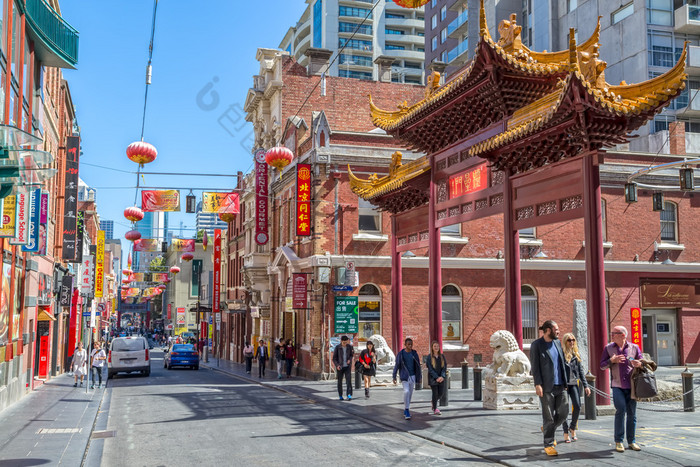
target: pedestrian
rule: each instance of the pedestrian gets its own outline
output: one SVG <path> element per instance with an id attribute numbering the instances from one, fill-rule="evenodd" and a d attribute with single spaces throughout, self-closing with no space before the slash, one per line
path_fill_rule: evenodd
<path id="1" fill-rule="evenodd" d="M 406 338 L 404 342 L 404 349 L 401 350 L 396 357 L 395 367 L 393 371 L 393 384 L 397 383 L 396 377 L 398 371 L 403 386 L 404 408 L 404 416 L 406 420 L 411 420 L 410 409 L 410 405 L 413 393 L 416 385 L 422 383 L 422 374 L 420 361 L 418 353 L 413 348 L 413 342 L 411 338 Z"/>
<path id="2" fill-rule="evenodd" d="M 636 442 L 635 434 L 636 428 L 636 400 L 632 398 L 631 389 L 631 376 L 633 369 L 642 366 L 642 353 L 637 345 L 626 340 L 629 331 L 623 326 L 615 326 L 611 333 L 612 342 L 606 345 L 601 357 L 600 368 L 604 370 L 610 368 L 613 403 L 615 408 L 614 433 L 615 449 L 619 452 L 624 452 L 623 438 L 626 434 L 629 449 L 640 452 L 640 447 Z"/>
<path id="3" fill-rule="evenodd" d="M 274 351 L 274 355 L 275 357 L 278 376 L 278 380 L 282 378 L 283 371 L 283 367 L 285 360 L 285 345 L 283 342 L 282 338 L 280 338 L 275 346 Z"/>
<path id="4" fill-rule="evenodd" d="M 584 389 L 586 396 L 590 395 L 591 391 L 586 381 L 581 358 L 574 333 L 566 333 L 563 337 L 563 349 L 566 367 L 568 374 L 568 383 L 567 390 L 572 408 L 571 419 L 571 423 L 567 424 L 567 420 L 565 419 L 562 426 L 564 433 L 564 438 L 565 442 L 577 441 L 576 431 L 578 428 L 578 420 L 581 408 L 580 397 L 580 384 Z"/>
<path id="5" fill-rule="evenodd" d="M 446 360 L 444 354 L 440 350 L 440 343 L 434 340 L 431 345 L 431 350 L 429 358 L 427 359 L 428 381 L 432 391 L 432 411 L 434 415 L 442 415 L 438 407 L 438 402 L 443 396 L 446 384 Z"/>
<path id="6" fill-rule="evenodd" d="M 73 355 L 72 362 L 72 366 L 75 380 L 74 387 L 78 387 L 78 378 L 80 378 L 80 386 L 84 385 L 83 384 L 83 379 L 87 372 L 87 352 L 83 347 L 83 343 L 79 342 L 77 347 Z"/>
<path id="7" fill-rule="evenodd" d="M 291 338 L 286 341 L 285 349 L 286 371 L 287 378 L 291 378 L 291 371 L 293 366 L 296 362 L 296 350 L 293 344 Z"/>
<path id="8" fill-rule="evenodd" d="M 568 383 L 568 373 L 566 369 L 563 350 L 558 338 L 559 330 L 557 323 L 552 320 L 546 320 L 541 327 L 543 335 L 531 344 L 530 352 L 531 370 L 534 380 L 536 393 L 540 400 L 543 420 L 544 450 L 548 456 L 557 456 L 555 436 L 556 428 L 560 426 L 566 418 L 568 413 L 568 404 L 566 390 Z"/>
<path id="9" fill-rule="evenodd" d="M 268 349 L 263 340 L 259 340 L 259 345 L 257 349 L 256 354 L 258 365 L 259 378 L 263 378 L 265 375 L 265 369 L 266 363 L 269 358 Z"/>
<path id="10" fill-rule="evenodd" d="M 366 343 L 366 347 L 360 354 L 359 361 L 362 366 L 362 373 L 364 382 L 365 394 L 365 398 L 369 398 L 370 396 L 369 390 L 371 385 L 371 377 L 376 375 L 376 367 L 377 361 L 376 352 L 374 344 L 370 339 Z"/>
<path id="11" fill-rule="evenodd" d="M 247 374 L 251 374 L 252 362 L 254 355 L 254 348 L 249 341 L 245 341 L 245 345 L 243 351 L 243 355 L 245 359 L 245 369 Z"/>
<path id="12" fill-rule="evenodd" d="M 203 338 L 200 338 L 199 342 L 198 343 L 198 351 L 200 358 L 203 358 L 203 354 L 205 345 L 205 342 Z"/>
<path id="13" fill-rule="evenodd" d="M 337 387 L 339 396 L 339 400 L 344 400 L 343 395 L 343 378 L 346 378 L 346 385 L 347 399 L 352 401 L 352 393 L 353 391 L 351 378 L 353 355 L 353 347 L 349 343 L 349 339 L 347 335 L 342 335 L 340 345 L 336 346 L 333 352 L 332 360 L 337 372 Z"/>
<path id="14" fill-rule="evenodd" d="M 95 343 L 95 347 L 91 353 L 91 358 L 92 362 L 91 367 L 93 380 L 92 381 L 91 389 L 95 389 L 95 381 L 98 380 L 97 388 L 100 388 L 102 384 L 102 374 L 104 365 L 107 358 L 104 350 L 100 341 Z"/>

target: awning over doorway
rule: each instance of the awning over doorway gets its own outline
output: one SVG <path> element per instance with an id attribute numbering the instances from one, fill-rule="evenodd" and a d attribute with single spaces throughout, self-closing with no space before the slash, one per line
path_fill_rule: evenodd
<path id="1" fill-rule="evenodd" d="M 50 311 L 45 309 L 40 309 L 37 319 L 39 321 L 56 321 L 56 319 Z"/>

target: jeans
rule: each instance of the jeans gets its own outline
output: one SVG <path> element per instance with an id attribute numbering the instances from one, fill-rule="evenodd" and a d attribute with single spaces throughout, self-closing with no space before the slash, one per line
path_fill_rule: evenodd
<path id="1" fill-rule="evenodd" d="M 284 360 L 282 359 L 277 359 L 276 362 L 277 368 L 277 372 L 279 376 L 281 376 L 283 372 L 283 368 Z"/>
<path id="2" fill-rule="evenodd" d="M 569 430 L 578 430 L 578 421 L 580 413 L 581 408 L 579 387 L 576 383 L 576 385 L 569 385 L 567 389 L 572 407 L 571 423 L 567 425 L 567 420 L 565 419 L 562 425 L 564 434 L 568 434 Z"/>
<path id="3" fill-rule="evenodd" d="M 352 381 L 351 382 L 352 370 L 352 366 L 346 366 L 337 371 L 337 383 L 338 393 L 341 398 L 343 395 L 343 378 L 347 379 L 346 380 L 346 391 L 348 396 L 351 396 L 353 392 Z"/>
<path id="4" fill-rule="evenodd" d="M 407 381 L 402 381 L 403 391 L 404 405 L 406 410 L 409 410 L 412 397 L 415 387 L 416 383 L 416 379 L 415 375 L 409 375 Z"/>
<path id="5" fill-rule="evenodd" d="M 544 446 L 547 447 L 553 446 L 556 428 L 561 425 L 568 415 L 568 406 L 567 395 L 565 391 L 565 386 L 561 385 L 553 386 L 552 393 L 544 392 L 540 398 L 543 420 Z"/>
<path id="6" fill-rule="evenodd" d="M 266 359 L 260 359 L 259 357 L 258 362 L 259 377 L 261 378 L 265 376 L 265 369 Z"/>
<path id="7" fill-rule="evenodd" d="M 446 381 L 442 380 L 444 382 L 435 384 L 430 386 L 432 391 L 432 408 L 433 410 L 437 409 L 438 405 L 438 401 L 443 397 L 445 388 Z"/>
<path id="8" fill-rule="evenodd" d="M 245 359 L 245 367 L 246 373 L 250 373 L 251 372 L 253 356 L 249 357 L 246 356 Z"/>
<path id="9" fill-rule="evenodd" d="M 103 384 L 102 383 L 102 367 L 97 367 L 93 366 L 92 369 L 92 376 L 93 380 L 92 383 L 93 387 L 95 384 L 95 380 L 99 379 L 99 385 Z"/>
<path id="10" fill-rule="evenodd" d="M 614 424 L 614 438 L 616 443 L 622 443 L 626 431 L 626 437 L 628 444 L 636 442 L 635 438 L 636 424 L 636 409 L 637 401 L 631 398 L 631 389 L 625 389 L 614 387 L 612 389 L 614 407 L 616 410 Z M 626 429 L 625 426 L 625 414 L 627 418 L 626 421 Z"/>
<path id="11" fill-rule="evenodd" d="M 292 368 L 294 364 L 294 360 L 292 359 L 287 359 L 286 362 L 286 374 L 288 378 L 292 376 L 291 375 Z"/>

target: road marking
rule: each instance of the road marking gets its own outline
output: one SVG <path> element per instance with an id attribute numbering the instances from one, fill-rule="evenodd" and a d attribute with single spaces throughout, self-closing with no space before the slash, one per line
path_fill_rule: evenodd
<path id="1" fill-rule="evenodd" d="M 37 431 L 36 435 L 37 434 L 68 434 L 81 433 L 83 428 L 42 428 Z"/>

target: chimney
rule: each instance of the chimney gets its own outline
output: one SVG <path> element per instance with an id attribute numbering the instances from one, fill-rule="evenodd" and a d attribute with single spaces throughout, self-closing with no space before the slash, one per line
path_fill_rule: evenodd
<path id="1" fill-rule="evenodd" d="M 322 71 L 326 71 L 326 67 L 333 52 L 331 50 L 319 48 L 309 48 L 303 53 L 310 58 L 307 67 L 307 73 L 309 76 L 314 75 L 321 75 Z"/>
<path id="2" fill-rule="evenodd" d="M 438 72 L 440 75 L 440 85 L 443 85 L 445 82 L 445 71 L 447 67 L 447 63 L 437 60 L 433 60 L 428 66 L 428 74 L 432 74 L 434 72 Z"/>
<path id="3" fill-rule="evenodd" d="M 681 121 L 677 121 L 669 123 L 669 144 L 670 154 L 684 155 L 686 154 L 685 139 L 685 123 Z"/>
<path id="4" fill-rule="evenodd" d="M 374 61 L 375 64 L 377 64 L 378 72 L 378 81 L 383 82 L 391 82 L 391 68 L 396 59 L 397 58 L 383 55 L 377 57 Z"/>

